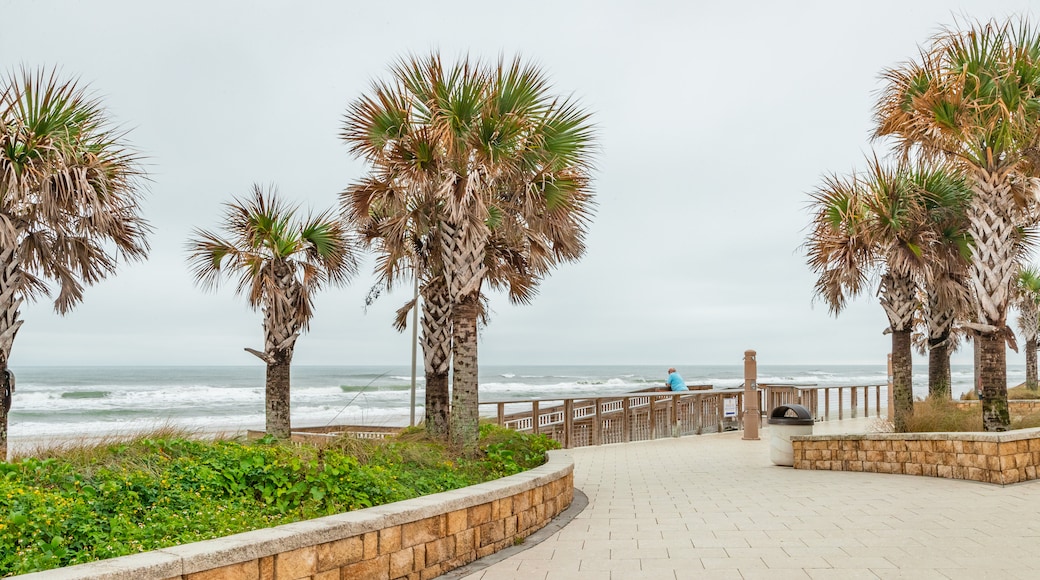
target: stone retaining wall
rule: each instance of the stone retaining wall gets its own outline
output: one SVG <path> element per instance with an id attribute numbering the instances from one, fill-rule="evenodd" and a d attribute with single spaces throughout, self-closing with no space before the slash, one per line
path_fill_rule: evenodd
<path id="1" fill-rule="evenodd" d="M 1040 428 L 1001 433 L 919 433 L 899 434 L 887 433 L 823 436 L 791 436 L 794 453 L 794 468 L 801 469 L 873 472 L 928 476 L 970 480 L 1003 485 L 1038 479 L 1037 468 L 1040 464 Z"/>
<path id="2" fill-rule="evenodd" d="M 573 498 L 573 461 L 559 452 L 550 452 L 549 461 L 539 468 L 491 482 L 396 503 L 128 556 L 16 577 L 25 580 L 375 580 L 427 580 L 509 546 L 535 532 L 570 505 Z"/>

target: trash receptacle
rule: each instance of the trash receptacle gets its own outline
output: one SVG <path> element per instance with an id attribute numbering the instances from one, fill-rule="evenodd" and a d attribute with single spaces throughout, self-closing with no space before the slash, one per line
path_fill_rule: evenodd
<path id="1" fill-rule="evenodd" d="M 784 466 L 793 466 L 794 462 L 793 446 L 791 442 L 791 437 L 801 435 L 812 435 L 813 429 L 813 419 L 809 410 L 801 404 L 779 405 L 771 411 L 768 420 L 769 429 L 771 433 L 770 442 L 770 458 L 774 464 Z"/>

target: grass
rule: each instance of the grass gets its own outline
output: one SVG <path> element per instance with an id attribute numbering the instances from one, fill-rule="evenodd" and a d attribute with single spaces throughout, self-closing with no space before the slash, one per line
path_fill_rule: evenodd
<path id="1" fill-rule="evenodd" d="M 906 432 L 912 433 L 935 432 L 983 432 L 981 407 L 965 408 L 960 407 L 950 400 L 934 397 L 930 397 L 924 400 L 915 400 L 913 416 L 908 419 Z M 1011 417 L 1011 429 L 1020 429 L 1040 427 L 1040 412 L 1031 414 Z M 891 424 L 886 421 L 874 426 L 874 430 L 892 432 Z M 1017 387 L 1023 391 L 1030 393 L 1023 387 Z M 1021 396 L 1017 399 L 1033 398 Z M 973 400 L 963 396 L 962 400 Z M 1016 389 L 1009 389 L 1009 400 L 1011 391 Z"/>
<path id="2" fill-rule="evenodd" d="M 1040 391 L 1035 391 L 1027 389 L 1024 383 L 1008 389 L 1008 400 L 1033 400 L 1040 399 Z M 977 394 L 973 391 L 968 391 L 961 396 L 961 400 L 978 400 Z"/>
<path id="3" fill-rule="evenodd" d="M 0 462 L 0 576 L 25 573 L 125 555 L 373 506 L 463 487 L 517 473 L 544 463 L 547 450 L 559 446 L 544 436 L 525 435 L 491 425 L 483 425 L 477 454 L 465 455 L 413 429 L 385 441 L 338 438 L 319 444 L 294 444 L 271 440 L 200 440 L 187 433 L 165 429 L 128 440 L 86 440 L 83 444 L 36 449 L 32 457 L 21 457 L 9 463 Z"/>

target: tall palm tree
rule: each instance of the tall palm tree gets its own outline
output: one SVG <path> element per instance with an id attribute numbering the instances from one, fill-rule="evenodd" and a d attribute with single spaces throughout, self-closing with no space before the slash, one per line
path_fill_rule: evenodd
<path id="1" fill-rule="evenodd" d="M 1034 267 L 1026 267 L 1019 272 L 1016 288 L 1016 303 L 1019 313 L 1018 323 L 1025 343 L 1026 367 L 1026 385 L 1029 390 L 1038 390 L 1037 355 L 1037 338 L 1040 327 L 1040 313 L 1038 313 L 1038 304 L 1040 304 L 1040 270 Z"/>
<path id="2" fill-rule="evenodd" d="M 978 340 L 984 428 L 990 431 L 1007 429 L 1010 421 L 1007 405 L 1006 342 L 1013 335 L 1007 325 L 1007 310 L 1019 264 L 1022 228 L 1034 225 L 1029 206 L 1032 202 L 1030 178 L 1036 176 L 1040 136 L 1040 45 L 1040 34 L 1025 19 L 974 23 L 965 30 L 947 29 L 933 38 L 929 47 L 921 50 L 920 58 L 884 72 L 886 85 L 876 106 L 876 137 L 892 136 L 898 149 L 905 154 L 916 152 L 930 159 L 948 159 L 962 166 L 974 192 L 968 213 L 972 240 L 971 285 L 976 300 Z"/>
<path id="3" fill-rule="evenodd" d="M 928 267 L 924 271 L 923 289 L 926 296 L 922 302 L 922 317 L 925 322 L 928 354 L 929 396 L 947 398 L 951 397 L 951 376 L 950 357 L 959 340 L 960 332 L 955 332 L 955 322 L 964 317 L 970 308 L 970 293 L 967 270 L 971 255 L 971 239 L 968 231 L 967 208 L 971 198 L 971 192 L 963 177 L 951 167 L 945 167 L 940 171 L 916 172 L 917 188 L 926 193 L 924 200 L 929 226 L 934 235 L 929 251 Z"/>
<path id="4" fill-rule="evenodd" d="M 263 351 L 245 348 L 266 363 L 266 432 L 284 439 L 291 433 L 290 392 L 290 368 L 296 341 L 300 334 L 308 329 L 313 314 L 313 295 L 326 284 L 341 285 L 357 272 L 356 242 L 341 220 L 328 211 L 296 220 L 297 208 L 282 203 L 273 188 L 266 191 L 256 185 L 250 199 L 237 199 L 227 204 L 223 228 L 228 237 L 197 228 L 189 242 L 190 264 L 197 284 L 207 289 L 215 288 L 223 277 L 238 277 L 236 293 L 245 295 L 251 307 L 263 309 L 265 342 Z"/>
<path id="5" fill-rule="evenodd" d="M 905 430 L 907 420 L 913 413 L 911 340 L 915 314 L 920 307 L 917 297 L 920 282 L 926 279 L 933 246 L 937 237 L 929 210 L 938 206 L 939 193 L 957 179 L 943 167 L 912 166 L 902 163 L 893 168 L 882 165 L 876 158 L 868 163 L 869 171 L 845 177 L 829 176 L 812 196 L 811 208 L 813 219 L 807 245 L 809 266 L 819 274 L 814 293 L 825 301 L 833 314 L 839 314 L 849 299 L 866 289 L 875 276 L 878 281 L 878 295 L 889 322 L 889 331 L 892 337 L 894 423 L 897 430 Z"/>
<path id="6" fill-rule="evenodd" d="M 342 135 L 353 153 L 368 160 L 373 169 L 369 177 L 350 189 L 344 202 L 352 216 L 362 216 L 374 211 L 405 215 L 415 206 L 432 207 L 436 259 L 445 287 L 451 319 L 452 397 L 449 431 L 453 442 L 469 447 L 476 442 L 478 422 L 477 323 L 481 313 L 480 296 L 489 273 L 500 260 L 518 273 L 506 284 L 532 288 L 524 279 L 536 280 L 562 260 L 576 260 L 584 251 L 583 239 L 592 206 L 589 180 L 594 137 L 588 115 L 572 101 L 551 97 L 545 76 L 534 66 L 524 64 L 519 58 L 490 67 L 466 58 L 447 68 L 438 56 L 401 60 L 392 67 L 393 82 L 375 84 L 372 95 L 360 98 L 349 109 Z M 492 247 L 509 250 L 489 255 Z"/>
<path id="7" fill-rule="evenodd" d="M 8 415 L 12 388 L 8 366 L 14 339 L 22 323 L 19 308 L 24 301 L 50 294 L 50 281 L 57 285 L 58 293 L 53 304 L 58 314 L 66 313 L 82 300 L 84 287 L 98 282 L 116 271 L 118 259 L 137 260 L 145 258 L 149 247 L 145 236 L 151 229 L 139 213 L 141 171 L 138 155 L 126 146 L 124 134 L 111 128 L 100 102 L 87 96 L 75 81 L 60 81 L 56 72 L 25 71 L 0 80 L 0 376 L 6 377 L 0 398 L 0 460 L 6 459 Z"/>

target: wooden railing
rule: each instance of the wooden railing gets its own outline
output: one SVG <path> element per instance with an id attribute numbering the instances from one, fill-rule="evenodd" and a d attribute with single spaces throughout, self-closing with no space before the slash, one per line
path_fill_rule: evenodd
<path id="1" fill-rule="evenodd" d="M 691 391 L 678 393 L 638 393 L 589 398 L 533 399 L 481 402 L 482 415 L 495 417 L 498 424 L 518 431 L 544 434 L 560 442 L 564 448 L 645 440 L 742 428 L 739 410 L 742 406 L 743 393 L 736 391 Z M 727 399 L 735 401 L 727 406 Z"/>
<path id="2" fill-rule="evenodd" d="M 816 421 L 832 420 L 832 412 L 838 419 L 876 416 L 882 417 L 882 410 L 887 410 L 888 398 L 887 394 L 888 384 L 838 386 L 759 384 L 759 392 L 762 399 L 762 408 L 767 417 L 770 411 L 780 405 L 789 404 L 799 404 L 809 409 Z"/>
<path id="3" fill-rule="evenodd" d="M 743 428 L 744 391 L 740 389 L 676 392 L 645 392 L 597 397 L 505 400 L 480 402 L 481 416 L 493 419 L 500 425 L 523 432 L 544 434 L 558 441 L 564 448 L 647 440 Z M 887 385 L 834 386 L 761 384 L 758 393 L 763 416 L 767 417 L 772 409 L 785 404 L 799 404 L 808 408 L 816 421 L 839 419 L 882 415 L 882 391 L 887 392 Z"/>

